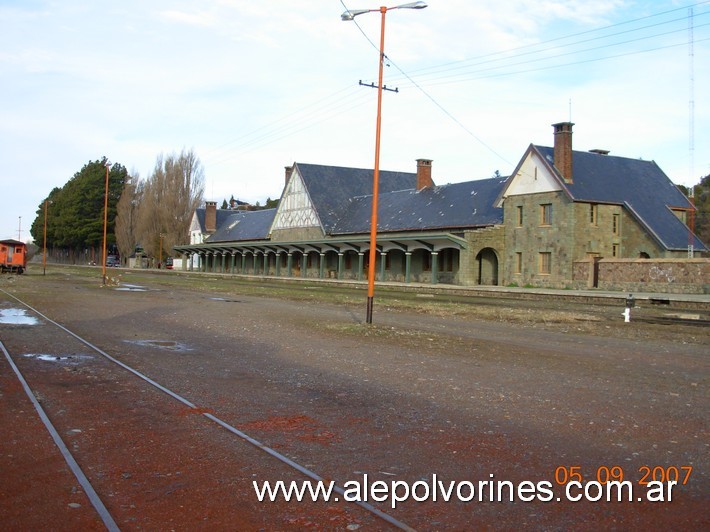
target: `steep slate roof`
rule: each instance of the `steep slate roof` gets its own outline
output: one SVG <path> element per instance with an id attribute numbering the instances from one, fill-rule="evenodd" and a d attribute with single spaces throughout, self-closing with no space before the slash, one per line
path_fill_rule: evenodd
<path id="1" fill-rule="evenodd" d="M 687 249 L 689 242 L 689 229 L 671 210 L 671 208 L 693 208 L 688 199 L 671 181 L 655 162 L 587 152 L 573 151 L 572 168 L 573 183 L 560 182 L 573 200 L 577 201 L 619 204 L 626 206 L 634 217 L 653 234 L 660 244 L 670 250 Z M 532 146 L 553 168 L 554 152 L 552 147 Z M 696 250 L 706 250 L 705 245 L 693 234 L 693 242 Z"/>
<path id="2" fill-rule="evenodd" d="M 326 234 L 331 233 L 343 210 L 351 199 L 358 196 L 372 195 L 373 181 L 373 170 L 299 163 L 295 163 L 294 168 L 297 168 L 308 191 L 312 203 L 317 212 Z M 416 185 L 416 173 L 385 171 L 380 170 L 379 174 L 378 189 L 380 194 L 402 190 L 414 189 Z"/>
<path id="3" fill-rule="evenodd" d="M 219 210 L 218 217 L 217 231 L 204 240 L 208 242 L 239 241 L 268 239 L 269 231 L 277 209 L 263 209 L 265 210 L 247 211 L 226 211 L 231 214 L 224 219 L 223 223 L 219 224 Z"/>
<path id="4" fill-rule="evenodd" d="M 387 232 L 414 230 L 434 230 L 464 228 L 502 223 L 503 210 L 494 206 L 495 200 L 508 178 L 493 178 L 489 179 L 425 188 L 419 191 L 413 189 L 381 194 L 378 201 L 378 231 Z M 369 231 L 372 205 L 372 195 L 350 198 L 342 207 L 338 221 L 334 224 L 332 234 L 363 233 Z"/>
<path id="5" fill-rule="evenodd" d="M 226 209 L 216 209 L 216 228 L 219 230 L 222 226 L 227 218 L 236 212 L 234 210 Z M 201 232 L 206 235 L 205 222 L 205 215 L 206 209 L 203 207 L 195 209 L 195 213 L 197 217 Z"/>

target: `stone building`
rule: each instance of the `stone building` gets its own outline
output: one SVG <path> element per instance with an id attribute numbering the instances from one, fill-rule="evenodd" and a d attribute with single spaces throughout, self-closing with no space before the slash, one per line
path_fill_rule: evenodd
<path id="1" fill-rule="evenodd" d="M 689 244 L 699 253 L 707 250 L 683 222 L 693 206 L 654 162 L 612 156 L 602 150 L 583 152 L 572 150 L 572 123 L 554 124 L 554 147 L 530 145 L 511 176 L 436 186 L 432 178 L 432 160 L 418 159 L 416 173 L 379 171 L 377 258 L 375 269 L 377 280 L 465 285 L 524 285 L 558 287 L 573 284 L 575 261 L 608 258 L 670 258 L 687 256 Z M 188 257 L 187 268 L 205 271 L 254 275 L 365 280 L 368 272 L 373 170 L 296 163 L 285 168 L 285 185 L 277 208 L 257 211 L 220 210 L 210 201 L 193 216 L 190 244 L 174 248 Z"/>
<path id="2" fill-rule="evenodd" d="M 685 195 L 672 183 L 655 162 L 612 156 L 606 150 L 576 151 L 572 149 L 572 123 L 554 124 L 554 147 L 529 146 L 512 175 L 504 185 L 496 204 L 504 209 L 504 223 L 506 240 L 505 259 L 506 282 L 539 286 L 563 286 L 573 280 L 573 264 L 586 258 L 591 262 L 604 258 L 687 258 L 689 245 L 696 252 L 708 251 L 686 224 L 688 213 L 695 209 Z"/>

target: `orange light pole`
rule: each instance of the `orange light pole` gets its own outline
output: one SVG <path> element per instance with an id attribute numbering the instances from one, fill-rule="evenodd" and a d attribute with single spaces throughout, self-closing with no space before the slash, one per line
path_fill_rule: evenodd
<path id="1" fill-rule="evenodd" d="M 102 286 L 105 286 L 107 278 L 106 271 L 107 249 L 107 219 L 108 203 L 109 181 L 109 175 L 110 163 L 107 159 L 105 163 L 106 170 L 105 185 L 104 218 L 103 229 L 102 263 Z"/>
<path id="2" fill-rule="evenodd" d="M 373 177 L 373 191 L 368 272 L 368 286 L 366 320 L 368 324 L 372 324 L 376 263 L 376 242 L 378 207 L 379 171 L 380 153 L 381 121 L 383 82 L 385 23 L 386 14 L 388 10 L 399 9 L 422 9 L 428 6 L 424 1 L 417 1 L 388 8 L 383 6 L 378 9 L 369 9 L 347 10 L 341 16 L 342 21 L 351 21 L 358 15 L 377 11 L 381 13 L 381 26 L 379 52 L 379 60 L 377 110 L 376 125 L 375 154 Z"/>

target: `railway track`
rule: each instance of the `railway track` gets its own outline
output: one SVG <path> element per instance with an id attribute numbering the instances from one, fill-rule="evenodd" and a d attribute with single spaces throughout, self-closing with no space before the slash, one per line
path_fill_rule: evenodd
<path id="1" fill-rule="evenodd" d="M 178 417 L 184 417 L 185 410 L 202 418 L 226 431 L 232 436 L 250 445 L 264 455 L 285 465 L 304 477 L 317 482 L 327 480 L 315 472 L 252 437 L 206 409 L 109 354 L 103 349 L 62 325 L 20 299 L 0 288 L 1 293 L 31 312 L 31 316 L 35 316 L 56 329 L 56 342 L 60 345 L 67 342 L 67 338 L 89 349 L 92 354 L 98 356 L 123 372 L 123 377 L 133 378 L 148 385 L 162 394 L 169 397 L 183 407 Z M 115 531 L 120 529 L 115 517 L 107 508 L 105 501 L 105 494 L 101 494 L 101 490 L 95 487 L 82 467 L 80 458 L 75 457 L 70 444 L 63 439 L 58 429 L 49 418 L 62 417 L 56 413 L 58 408 L 62 413 L 66 405 L 51 402 L 50 411 L 43 407 L 38 397 L 44 397 L 42 385 L 34 386 L 28 381 L 16 362 L 17 357 L 33 355 L 18 353 L 11 353 L 0 337 L 0 349 L 35 410 L 72 473 L 76 478 L 98 516 L 107 530 Z M 413 528 L 366 502 L 356 501 L 351 503 L 372 515 L 381 522 L 402 530 L 413 530 Z M 334 486 L 333 490 L 342 497 L 345 492 L 341 486 Z M 54 355 L 42 354 L 38 356 L 50 361 Z M 56 356 L 56 360 L 72 359 L 72 356 Z M 73 358 L 82 358 L 86 355 L 77 355 Z"/>
<path id="2" fill-rule="evenodd" d="M 324 528 L 343 530 L 408 526 L 425 529 L 515 528 L 525 524 L 539 528 L 582 527 L 593 521 L 609 527 L 639 528 L 665 526 L 687 528 L 702 521 L 707 459 L 696 449 L 707 423 L 705 395 L 707 328 L 642 323 L 644 319 L 679 311 L 642 304 L 632 313 L 632 324 L 623 324 L 623 304 L 564 308 L 575 321 L 545 322 L 545 306 L 519 308 L 521 321 L 476 319 L 477 312 L 439 316 L 407 311 L 407 304 L 390 313 L 382 301 L 376 328 L 362 328 L 355 305 L 293 300 L 276 296 L 215 289 L 210 283 L 182 287 L 131 276 L 132 285 L 107 288 L 71 275 L 23 279 L 7 290 L 63 324 L 74 336 L 24 307 L 39 322 L 37 326 L 0 327 L 0 338 L 63 440 L 120 528 L 238 530 Z M 693 480 L 671 505 L 637 506 L 462 503 L 439 500 L 377 506 L 400 522 L 394 525 L 352 503 L 258 503 L 251 481 L 312 480 L 302 471 L 264 451 L 265 446 L 315 474 L 344 483 L 348 479 L 418 483 L 432 476 L 461 484 L 488 479 L 552 478 L 558 466 L 576 463 L 587 473 L 605 465 L 622 463 L 630 476 L 642 466 L 694 466 Z M 46 467 L 43 454 L 29 451 L 25 469 L 13 468 L 20 451 L 8 444 L 19 432 L 14 428 L 35 419 L 34 433 L 53 444 L 0 354 L 0 426 L 11 428 L 0 440 L 0 521 L 16 508 L 38 508 L 56 482 L 39 481 L 24 485 L 29 504 L 2 495 L 24 492 L 11 483 Z M 74 478 L 70 478 L 71 498 L 59 493 L 62 504 L 43 515 L 60 515 L 66 530 L 105 528 Z M 96 525 L 69 524 L 69 513 L 88 512 Z M 0 312 L 21 304 L 0 293 Z M 47 518 L 31 523 L 14 529 L 43 529 Z M 11 377 L 24 400 L 13 404 Z M 167 392 L 132 373 L 130 368 L 166 388 Z M 255 441 L 241 438 L 228 427 L 239 429 Z M 83 504 L 81 509 L 66 509 L 67 502 Z M 46 489 L 37 497 L 37 482 Z M 125 364 L 119 365 L 93 347 Z"/>

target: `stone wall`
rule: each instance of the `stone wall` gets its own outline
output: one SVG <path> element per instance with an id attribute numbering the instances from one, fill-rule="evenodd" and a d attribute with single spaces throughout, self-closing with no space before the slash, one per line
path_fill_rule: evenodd
<path id="1" fill-rule="evenodd" d="M 512 197 L 505 201 L 504 208 L 505 232 L 505 272 L 504 285 L 513 283 L 519 286 L 531 285 L 538 287 L 559 287 L 572 277 L 571 265 L 574 258 L 576 240 L 573 238 L 574 218 L 574 205 L 563 193 L 555 191 Z M 540 271 L 540 256 L 542 252 L 551 254 L 550 273 Z M 551 224 L 544 224 L 542 218 L 542 205 L 549 205 L 551 209 Z M 521 271 L 516 271 L 517 252 L 521 254 Z M 518 207 L 522 208 L 522 223 L 518 223 Z"/>
<path id="2" fill-rule="evenodd" d="M 710 293 L 710 259 L 705 258 L 697 259 L 601 259 L 597 261 L 597 288 L 604 290 L 673 293 L 695 293 L 706 294 Z M 594 262 L 590 260 L 575 261 L 573 283 L 575 288 L 591 288 L 592 270 Z"/>
<path id="3" fill-rule="evenodd" d="M 504 261 L 505 239 L 505 229 L 502 225 L 498 225 L 476 230 L 469 230 L 464 232 L 464 237 L 467 242 L 467 248 L 460 250 L 460 256 L 459 269 L 453 281 L 454 284 L 458 284 L 466 286 L 473 286 L 478 285 L 479 270 L 480 266 L 477 259 L 478 254 L 485 249 L 491 249 L 495 254 L 498 262 L 497 269 L 497 276 L 498 285 L 502 284 L 505 277 L 506 270 Z"/>

